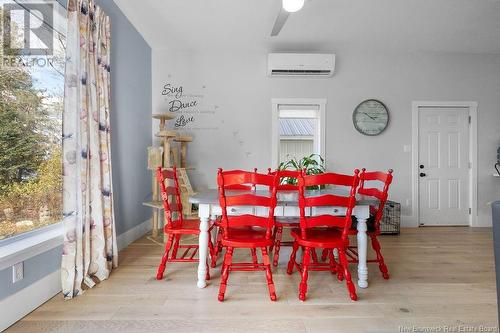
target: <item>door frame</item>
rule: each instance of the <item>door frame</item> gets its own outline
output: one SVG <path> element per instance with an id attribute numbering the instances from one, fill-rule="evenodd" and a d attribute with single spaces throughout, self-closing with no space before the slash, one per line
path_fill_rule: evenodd
<path id="1" fill-rule="evenodd" d="M 439 108 L 454 107 L 461 107 L 469 109 L 470 122 L 469 133 L 469 160 L 470 164 L 469 173 L 469 206 L 471 210 L 469 217 L 469 227 L 477 227 L 477 197 L 478 193 L 477 186 L 477 137 L 478 115 L 478 103 L 473 101 L 412 101 L 412 165 L 411 169 L 412 173 L 412 212 L 413 210 L 412 218 L 414 226 L 420 227 L 419 196 L 419 179 L 418 175 L 419 151 L 419 109 L 422 107 L 435 107 Z"/>

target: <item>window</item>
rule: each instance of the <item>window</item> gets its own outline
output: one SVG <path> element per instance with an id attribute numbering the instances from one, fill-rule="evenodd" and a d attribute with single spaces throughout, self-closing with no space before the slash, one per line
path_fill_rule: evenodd
<path id="1" fill-rule="evenodd" d="M 324 117 L 326 101 L 315 99 L 274 99 L 273 104 L 273 166 L 278 166 L 281 162 L 285 162 L 291 159 L 295 159 L 299 160 L 304 157 L 313 154 L 318 154 L 324 156 Z"/>
<path id="2" fill-rule="evenodd" d="M 62 163 L 61 159 L 62 117 L 63 110 L 66 20 L 66 10 L 58 2 L 52 1 L 22 2 L 14 1 L 1 1 L 0 6 L 0 13 L 8 30 L 1 35 L 10 41 L 2 40 L 0 75 L 0 240 L 62 221 Z M 27 10 L 31 15 L 23 15 Z M 29 38 L 24 34 L 29 33 Z"/>

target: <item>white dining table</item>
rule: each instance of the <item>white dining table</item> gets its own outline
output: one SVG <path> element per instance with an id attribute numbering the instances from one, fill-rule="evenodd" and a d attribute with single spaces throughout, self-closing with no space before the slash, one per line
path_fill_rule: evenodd
<path id="1" fill-rule="evenodd" d="M 207 269 L 206 264 L 208 256 L 208 246 L 209 228 L 216 218 L 222 214 L 222 210 L 219 203 L 218 189 L 209 189 L 200 192 L 190 197 L 189 202 L 198 205 L 198 215 L 200 219 L 199 252 L 198 279 L 197 284 L 198 288 L 203 288 L 207 286 L 206 277 Z M 373 199 L 368 198 L 361 196 L 357 196 L 356 201 L 356 205 L 353 211 L 352 215 L 357 218 L 357 225 L 358 269 L 358 287 L 363 288 L 368 288 L 367 247 L 367 226 L 366 222 L 370 215 L 370 204 L 374 203 Z M 297 191 L 278 191 L 277 198 L 278 203 L 274 215 L 282 217 L 299 217 L 298 199 L 298 195 Z M 346 211 L 345 207 L 327 206 L 329 207 L 315 207 L 308 213 L 314 215 L 318 215 L 327 213 L 340 216 L 345 215 Z M 332 194 L 344 196 L 348 196 L 349 192 L 344 188 L 339 187 L 320 190 L 312 190 L 306 191 L 306 196 L 316 196 L 319 194 Z M 230 207 L 228 213 L 236 215 L 240 214 L 257 213 L 253 210 L 258 207 L 240 207 Z M 246 191 L 230 191 L 243 193 Z M 259 195 L 265 195 L 263 190 Z"/>

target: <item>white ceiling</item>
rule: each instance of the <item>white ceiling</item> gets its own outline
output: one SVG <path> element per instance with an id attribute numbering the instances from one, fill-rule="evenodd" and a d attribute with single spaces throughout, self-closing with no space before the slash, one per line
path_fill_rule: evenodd
<path id="1" fill-rule="evenodd" d="M 310 51 L 335 50 L 344 47 L 369 48 L 378 50 L 483 53 L 500 53 L 500 0 L 309 0 L 300 12 L 292 14 L 278 37 L 270 37 L 270 33 L 281 4 L 279 0 L 114 0 L 152 47 L 185 50 L 207 50 L 265 48 L 271 51 L 282 50 Z"/>

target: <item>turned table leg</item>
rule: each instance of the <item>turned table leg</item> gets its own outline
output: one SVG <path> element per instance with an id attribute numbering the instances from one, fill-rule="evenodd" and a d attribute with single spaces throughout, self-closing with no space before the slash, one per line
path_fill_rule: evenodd
<path id="1" fill-rule="evenodd" d="M 357 217 L 357 236 L 358 258 L 359 262 L 358 263 L 358 286 L 361 288 L 368 288 L 368 281 L 367 283 L 368 278 L 367 257 L 367 232 L 366 234 L 367 229 L 366 218 Z"/>
<path id="2" fill-rule="evenodd" d="M 198 274 L 198 280 L 197 284 L 198 288 L 203 288 L 207 286 L 206 280 L 207 270 L 208 248 L 208 233 L 210 220 L 210 216 L 209 212 L 210 210 L 210 206 L 205 204 L 200 204 L 199 207 L 200 227 L 199 244 L 199 249 L 198 253 L 199 257 Z"/>

